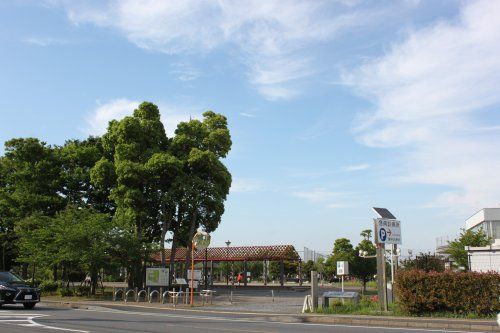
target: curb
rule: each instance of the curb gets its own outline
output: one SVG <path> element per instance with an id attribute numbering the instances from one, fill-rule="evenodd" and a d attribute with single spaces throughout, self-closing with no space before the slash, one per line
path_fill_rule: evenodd
<path id="1" fill-rule="evenodd" d="M 471 332 L 500 332 L 500 328 L 494 320 L 473 320 L 445 318 L 421 318 L 393 317 L 389 316 L 385 317 L 360 315 L 356 316 L 328 315 L 329 316 L 309 315 L 302 315 L 303 321 L 307 323 L 317 323 L 339 325 L 366 326 L 376 327 L 399 328 L 426 329 L 464 331 Z"/>
<path id="2" fill-rule="evenodd" d="M 48 300 L 44 300 L 43 303 L 47 303 L 75 309 L 85 309 L 89 310 L 112 306 L 148 309 L 155 309 L 174 312 L 177 311 L 184 311 L 206 313 L 248 315 L 264 317 L 271 322 L 298 322 L 316 324 L 345 325 L 348 326 L 363 326 L 387 328 L 429 329 L 436 330 L 465 331 L 468 332 L 500 332 L 500 328 L 495 320 L 491 320 L 448 318 L 408 317 L 382 316 L 352 315 L 328 315 L 306 314 L 281 314 L 250 312 L 224 311 L 183 308 L 154 307 L 148 303 L 144 305 L 127 303 L 111 302 L 79 302 Z"/>

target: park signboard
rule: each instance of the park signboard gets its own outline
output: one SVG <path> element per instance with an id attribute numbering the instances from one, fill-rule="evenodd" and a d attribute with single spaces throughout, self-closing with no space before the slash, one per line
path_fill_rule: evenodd
<path id="1" fill-rule="evenodd" d="M 381 244 L 402 244 L 401 231 L 401 221 L 394 219 L 376 218 L 374 220 L 375 230 L 375 237 L 376 243 Z"/>
<path id="2" fill-rule="evenodd" d="M 146 268 L 146 286 L 151 287 L 159 286 L 158 287 L 164 286 L 168 286 L 169 282 L 169 269 L 167 268 Z"/>
<path id="3" fill-rule="evenodd" d="M 337 261 L 337 276 L 349 275 L 348 261 Z"/>
<path id="4" fill-rule="evenodd" d="M 198 281 L 202 279 L 202 271 L 200 270 L 194 270 L 193 275 L 191 272 L 191 270 L 188 270 L 187 273 L 188 278 L 190 281 L 192 276 L 193 276 L 194 280 L 198 280 Z"/>

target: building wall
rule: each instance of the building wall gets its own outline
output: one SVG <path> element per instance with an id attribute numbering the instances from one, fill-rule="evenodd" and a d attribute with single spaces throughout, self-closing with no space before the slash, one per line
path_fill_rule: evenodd
<path id="1" fill-rule="evenodd" d="M 495 271 L 500 273 L 500 251 L 496 251 L 469 251 L 470 269 L 472 271 L 480 272 Z"/>

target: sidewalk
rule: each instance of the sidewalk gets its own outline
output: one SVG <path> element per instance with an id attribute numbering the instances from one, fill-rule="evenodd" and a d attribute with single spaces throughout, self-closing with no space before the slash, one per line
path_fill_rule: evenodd
<path id="1" fill-rule="evenodd" d="M 214 307 L 196 307 L 192 308 L 185 305 L 179 305 L 174 309 L 171 304 L 166 304 L 142 302 L 128 302 L 88 301 L 80 302 L 66 301 L 44 300 L 41 302 L 56 306 L 87 309 L 94 307 L 111 307 L 151 309 L 167 311 L 185 311 L 205 313 L 212 313 L 234 315 L 243 315 L 263 317 L 270 321 L 289 322 L 297 322 L 338 325 L 380 327 L 423 329 L 450 330 L 472 332 L 500 332 L 500 328 L 494 320 L 443 318 L 417 317 L 376 316 L 356 315 L 331 315 L 309 314 L 291 314 L 275 313 L 253 312 L 232 311 L 225 307 L 219 311 Z"/>

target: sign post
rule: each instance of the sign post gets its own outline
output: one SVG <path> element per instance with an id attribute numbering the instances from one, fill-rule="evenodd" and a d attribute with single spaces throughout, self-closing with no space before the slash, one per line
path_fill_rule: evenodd
<path id="1" fill-rule="evenodd" d="M 374 227 L 375 241 L 377 250 L 376 254 L 377 264 L 377 285 L 379 304 L 383 311 L 388 311 L 387 275 L 386 274 L 385 245 L 388 244 L 393 245 L 402 243 L 401 238 L 401 225 L 400 221 L 396 219 L 396 217 L 385 208 L 373 208 L 373 210 L 381 217 L 374 219 Z"/>
<path id="2" fill-rule="evenodd" d="M 156 268 L 157 267 L 153 268 L 148 267 L 147 269 L 146 267 L 146 286 L 149 287 L 165 287 L 169 285 L 169 269 L 160 267 Z"/>
<path id="3" fill-rule="evenodd" d="M 342 292 L 344 292 L 344 275 L 348 275 L 349 273 L 349 269 L 348 262 L 346 261 L 338 261 L 337 264 L 337 275 L 340 275 L 341 277 L 341 284 Z"/>

